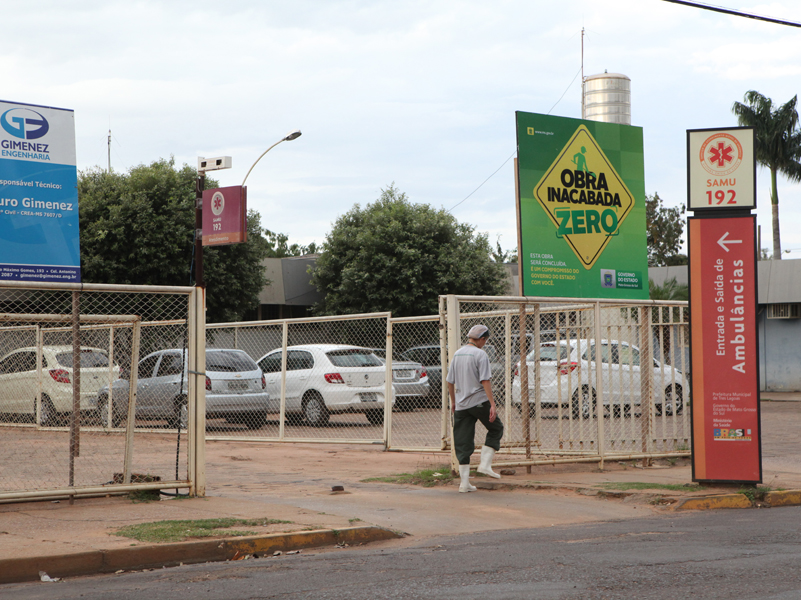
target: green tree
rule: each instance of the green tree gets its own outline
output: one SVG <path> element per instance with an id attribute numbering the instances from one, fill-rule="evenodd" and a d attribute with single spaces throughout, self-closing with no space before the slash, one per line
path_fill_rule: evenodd
<path id="1" fill-rule="evenodd" d="M 686 264 L 686 256 L 679 254 L 685 223 L 683 216 L 685 211 L 684 206 L 668 208 L 663 206 L 663 202 L 657 192 L 650 196 L 646 196 L 647 249 L 649 266 L 664 266 L 678 264 Z"/>
<path id="2" fill-rule="evenodd" d="M 666 280 L 661 286 L 656 284 L 653 279 L 649 279 L 649 291 L 650 299 L 655 300 L 674 300 L 687 301 L 689 298 L 689 289 L 687 284 L 679 284 L 676 278 L 674 277 Z"/>
<path id="3" fill-rule="evenodd" d="M 106 172 L 97 168 L 81 172 L 78 182 L 80 216 L 82 279 L 86 282 L 144 285 L 191 285 L 190 268 L 194 254 L 194 211 L 196 171 L 187 164 L 177 170 L 173 160 L 162 159 L 151 164 L 134 167 L 127 173 Z M 263 237 L 258 213 L 250 211 L 247 218 L 248 243 L 204 249 L 204 276 L 207 287 L 207 318 L 209 322 L 241 320 L 247 312 L 257 306 L 259 293 L 266 282 L 261 262 L 269 253 L 269 242 Z M 217 182 L 207 178 L 206 188 L 218 187 Z"/>
<path id="4" fill-rule="evenodd" d="M 263 229 L 268 247 L 268 256 L 272 258 L 279 258 L 301 256 L 308 254 L 314 254 L 318 253 L 320 249 L 314 241 L 307 246 L 300 245 L 296 243 L 289 244 L 289 239 L 287 235 L 282 233 L 277 233 L 267 229 Z"/>
<path id="5" fill-rule="evenodd" d="M 393 184 L 383 190 L 377 201 L 362 208 L 358 204 L 337 220 L 327 237 L 313 273 L 313 282 L 325 298 L 314 310 L 319 314 L 348 314 L 391 311 L 394 317 L 434 314 L 438 311 L 438 294 L 500 295 L 505 292 L 505 276 L 503 266 L 490 260 L 491 249 L 486 235 L 476 234 L 473 227 L 459 222 L 446 211 L 426 205 L 413 204 Z"/>
<path id="6" fill-rule="evenodd" d="M 500 234 L 496 240 L 495 248 L 491 248 L 491 257 L 494 262 L 499 263 L 508 263 L 515 264 L 518 262 L 517 251 L 516 249 L 508 250 L 503 249 L 500 243 Z"/>
<path id="7" fill-rule="evenodd" d="M 746 103 L 734 102 L 732 110 L 741 126 L 753 127 L 755 131 L 755 152 L 757 162 L 769 169 L 771 174 L 771 191 L 773 258 L 779 260 L 782 255 L 780 237 L 779 214 L 779 200 L 777 186 L 777 174 L 782 173 L 792 181 L 801 181 L 801 131 L 798 127 L 799 120 L 796 108 L 797 96 L 774 110 L 772 100 L 751 89 L 743 96 Z"/>

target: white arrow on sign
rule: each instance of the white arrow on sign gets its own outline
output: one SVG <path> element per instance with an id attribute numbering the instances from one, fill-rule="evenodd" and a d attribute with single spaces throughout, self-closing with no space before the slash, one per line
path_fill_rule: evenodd
<path id="1" fill-rule="evenodd" d="M 743 240 L 727 240 L 727 236 L 730 234 L 727 232 L 716 242 L 727 252 L 729 252 L 728 244 L 741 244 Z"/>

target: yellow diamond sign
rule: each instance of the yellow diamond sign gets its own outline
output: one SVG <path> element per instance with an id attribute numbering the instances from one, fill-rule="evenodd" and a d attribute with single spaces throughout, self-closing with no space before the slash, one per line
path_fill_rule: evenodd
<path id="1" fill-rule="evenodd" d="M 534 189 L 534 196 L 549 216 L 557 229 L 556 235 L 567 242 L 586 269 L 591 269 L 613 236 L 618 235 L 620 226 L 634 205 L 634 198 L 587 128 L 581 124 L 574 134 Z"/>

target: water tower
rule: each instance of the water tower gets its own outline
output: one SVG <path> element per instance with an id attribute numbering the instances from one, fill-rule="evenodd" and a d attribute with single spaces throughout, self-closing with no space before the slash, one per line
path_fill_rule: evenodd
<path id="1" fill-rule="evenodd" d="M 631 79 L 627 76 L 622 74 L 605 72 L 601 74 L 589 76 L 584 79 L 584 86 L 582 109 L 582 118 L 588 120 L 631 125 Z"/>

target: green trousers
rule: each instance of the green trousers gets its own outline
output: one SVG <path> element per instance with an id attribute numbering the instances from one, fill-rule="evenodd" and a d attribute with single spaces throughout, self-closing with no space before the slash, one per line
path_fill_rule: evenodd
<path id="1" fill-rule="evenodd" d="M 475 425 L 478 420 L 486 427 L 487 432 L 484 444 L 498 451 L 500 447 L 500 441 L 503 435 L 504 428 L 499 415 L 493 422 L 489 421 L 490 405 L 488 401 L 477 406 L 464 410 L 458 410 L 454 411 L 453 435 L 455 452 L 460 465 L 466 465 L 470 463 L 470 458 L 475 449 L 474 439 L 475 435 Z"/>

